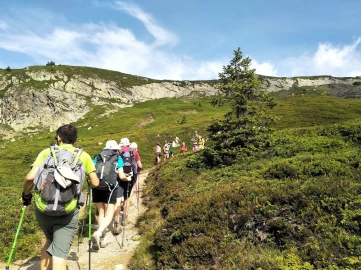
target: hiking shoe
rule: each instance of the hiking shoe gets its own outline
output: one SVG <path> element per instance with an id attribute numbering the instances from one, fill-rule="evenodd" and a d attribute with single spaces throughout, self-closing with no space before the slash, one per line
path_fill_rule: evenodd
<path id="1" fill-rule="evenodd" d="M 113 229 L 113 234 L 116 235 L 120 234 L 121 230 L 121 226 L 120 226 L 119 222 L 114 222 Z"/>
<path id="2" fill-rule="evenodd" d="M 105 237 L 101 237 L 103 238 L 100 238 L 100 246 L 101 248 L 105 248 L 108 244 L 108 242 Z"/>
<path id="3" fill-rule="evenodd" d="M 92 234 L 91 240 L 92 242 L 92 248 L 95 250 L 99 250 L 100 244 L 100 238 L 102 234 L 100 232 L 96 231 Z"/>

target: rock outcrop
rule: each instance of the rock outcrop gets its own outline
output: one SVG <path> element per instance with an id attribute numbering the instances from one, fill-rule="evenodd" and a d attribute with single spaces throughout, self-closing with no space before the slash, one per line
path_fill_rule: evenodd
<path id="1" fill-rule="evenodd" d="M 93 106 L 99 105 L 109 106 L 113 110 L 133 105 L 133 103 L 168 97 L 175 98 L 189 96 L 194 97 L 215 95 L 217 91 L 216 85 L 217 81 L 160 81 L 118 72 L 82 67 L 56 66 L 54 67 L 30 67 L 20 70 L 14 70 L 10 72 L 0 69 L 0 123 L 3 128 L 0 127 L 0 131 L 11 129 L 15 132 L 27 131 L 25 132 L 35 131 L 40 129 L 53 130 L 62 124 L 76 121 L 90 111 Z M 339 84 L 361 84 L 361 77 L 349 78 L 336 78 L 329 76 L 301 77 L 288 78 L 260 76 L 262 83 L 261 89 L 273 92 L 297 87 L 310 86 L 314 87 L 322 85 Z"/>
<path id="2" fill-rule="evenodd" d="M 202 96 L 214 95 L 217 91 L 215 87 L 206 82 L 164 81 L 155 82 L 151 80 L 130 75 L 121 77 L 125 81 L 130 77 L 139 79 L 131 86 L 123 86 L 119 81 L 106 79 L 99 76 L 87 77 L 75 74 L 71 76 L 61 71 L 50 72 L 45 70 L 35 71 L 26 69 L 19 73 L 0 73 L 0 118 L 0 124 L 8 126 L 16 132 L 23 131 L 32 131 L 42 128 L 53 130 L 62 124 L 76 121 L 91 110 L 92 106 L 99 105 L 111 106 L 114 110 L 132 105 L 136 102 L 140 102 L 167 97 Z"/>

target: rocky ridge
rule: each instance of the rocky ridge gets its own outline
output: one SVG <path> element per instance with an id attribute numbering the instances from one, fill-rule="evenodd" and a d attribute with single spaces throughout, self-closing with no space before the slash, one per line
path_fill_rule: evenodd
<path id="1" fill-rule="evenodd" d="M 68 70 L 54 68 L 34 69 L 30 68 L 8 72 L 0 70 L 0 125 L 0 134 L 10 130 L 10 134 L 21 132 L 34 132 L 40 129 L 53 130 L 63 123 L 75 122 L 97 105 L 110 106 L 113 111 L 132 105 L 137 102 L 168 97 L 175 98 L 189 96 L 209 96 L 217 93 L 216 81 L 156 81 L 151 79 L 115 72 L 106 76 L 97 73 L 98 69 L 91 69 L 89 74 L 84 76 L 79 67 L 69 67 L 73 73 L 66 72 Z M 361 82 L 361 77 L 337 78 L 329 76 L 301 77 L 288 78 L 260 76 L 262 83 L 261 89 L 272 92 L 283 90 L 288 90 L 295 87 L 328 85 L 337 84 L 350 85 Z M 121 80 L 113 78 L 114 74 L 121 76 Z M 109 71 L 100 70 L 104 73 Z M 130 79 L 133 83 L 129 84 Z"/>

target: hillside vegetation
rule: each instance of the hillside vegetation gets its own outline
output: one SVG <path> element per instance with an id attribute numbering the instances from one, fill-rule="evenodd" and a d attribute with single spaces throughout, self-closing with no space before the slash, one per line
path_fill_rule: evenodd
<path id="1" fill-rule="evenodd" d="M 215 116 L 221 116 L 224 112 L 224 108 L 212 108 L 207 98 L 201 99 L 186 99 L 162 99 L 139 103 L 132 107 L 120 110 L 107 116 L 103 115 L 107 108 L 103 106 L 96 107 L 79 121 L 73 124 L 78 127 L 79 139 L 76 145 L 83 147 L 92 157 L 104 147 L 106 140 L 113 139 L 119 141 L 123 137 L 127 137 L 132 141 L 136 141 L 141 154 L 143 165 L 147 168 L 153 167 L 153 148 L 156 142 L 172 141 L 177 136 L 189 144 L 196 131 L 203 132 L 208 122 Z M 1 260 L 6 261 L 16 229 L 14 225 L 19 221 L 22 206 L 20 196 L 24 177 L 29 170 L 37 155 L 41 150 L 54 144 L 54 138 L 55 132 L 46 132 L 29 136 L 17 137 L 14 142 L 4 140 L 0 142 L 0 185 L 3 198 L 0 202 L 0 207 L 7 210 L 0 213 L 0 218 L 4 221 L 0 223 L 0 250 Z M 39 254 L 39 247 L 43 236 L 39 233 L 35 219 L 33 206 L 30 206 L 27 211 L 21 233 L 14 256 L 14 260 L 21 259 Z"/>
<path id="2" fill-rule="evenodd" d="M 207 160 L 207 142 L 204 152 L 179 154 L 177 148 L 172 149 L 175 155 L 171 160 L 164 161 L 151 172 L 143 191 L 145 195 L 144 200 L 149 210 L 139 219 L 138 224 L 142 236 L 141 243 L 130 265 L 132 269 L 361 269 L 361 241 L 360 234 L 361 212 L 360 146 L 361 142 L 361 100 L 357 99 L 360 85 L 345 85 L 347 95 L 343 95 L 339 84 L 336 92 L 332 86 L 308 87 L 293 86 L 290 90 L 271 93 L 279 105 L 271 109 L 266 109 L 266 115 L 272 113 L 278 120 L 271 125 L 274 131 L 266 136 L 262 151 L 250 151 L 226 164 L 215 156 Z M 207 130 L 214 119 L 222 119 L 231 107 L 212 107 L 210 97 L 198 98 L 183 97 L 179 98 L 165 98 L 136 103 L 130 108 L 113 109 L 110 98 L 107 104 L 93 105 L 90 111 L 73 123 L 79 129 L 79 139 L 75 146 L 81 146 L 92 156 L 102 149 L 106 140 L 126 137 L 137 142 L 145 169 L 153 167 L 155 142 L 173 141 L 177 137 L 187 143 L 189 151 L 196 133 L 208 137 Z M 5 262 L 8 257 L 22 208 L 20 197 L 24 177 L 39 152 L 54 143 L 54 132 L 26 132 L 15 137 L 13 141 L 0 139 L 0 184 L 2 195 L 0 219 L 0 259 Z M 30 206 L 27 210 L 13 260 L 38 256 L 43 238 L 34 216 L 34 206 Z M 70 72 L 70 67 L 60 67 L 65 72 Z M 87 76 L 97 76 L 88 74 L 88 68 L 83 68 Z M 214 164 L 218 159 L 221 164 Z"/>
<path id="3" fill-rule="evenodd" d="M 333 265 L 332 269 L 359 268 L 359 209 L 361 204 L 359 170 L 360 155 L 359 151 L 361 122 L 359 115 L 361 101 L 321 95 L 306 95 L 280 98 L 273 112 L 280 120 L 275 125 L 276 132 L 272 136 L 273 143 L 265 157 L 257 159 L 252 158 L 225 168 L 211 169 L 188 167 L 198 156 L 192 153 L 181 155 L 174 149 L 176 156 L 156 169 L 147 180 L 146 197 L 149 210 L 138 222 L 144 239 L 132 263 L 132 269 L 167 269 L 174 268 L 205 269 L 213 268 L 236 269 L 239 265 L 246 269 L 289 269 L 321 269 Z M 79 128 L 79 140 L 77 144 L 83 147 L 93 156 L 105 145 L 99 145 L 109 139 L 117 139 L 126 136 L 138 143 L 143 162 L 148 169 L 153 166 L 153 146 L 156 141 L 172 140 L 177 136 L 189 146 L 196 130 L 201 134 L 213 118 L 222 116 L 228 108 L 211 107 L 208 98 L 198 99 L 162 99 L 140 103 L 105 117 L 97 117 L 103 113 L 101 108 L 88 113 L 84 119 L 74 124 Z M 43 133 L 31 138 L 24 137 L 14 142 L 3 141 L 1 150 L 0 184 L 2 192 L 1 209 L 7 209 L 0 214 L 3 221 L 0 225 L 0 246 L 2 262 L 7 259 L 21 211 L 20 197 L 23 178 L 39 151 L 53 143 L 53 133 Z M 33 213 L 34 209 L 31 205 L 27 211 L 14 256 L 15 260 L 39 255 L 41 238 Z M 185 115 L 186 123 L 179 124 Z"/>
<path id="4" fill-rule="evenodd" d="M 211 168 L 197 162 L 201 157 L 200 153 L 179 155 L 156 169 L 147 180 L 147 206 L 149 210 L 139 221 L 140 231 L 144 234 L 143 243 L 132 261 L 132 269 L 359 269 L 361 265 L 360 257 L 361 247 L 360 229 L 361 215 L 361 194 L 360 164 L 361 124 L 360 109 L 361 101 L 320 95 L 306 95 L 278 99 L 279 105 L 273 109 L 280 120 L 275 125 L 275 131 L 270 138 L 271 143 L 262 156 L 250 156 L 235 162 L 231 166 Z"/>

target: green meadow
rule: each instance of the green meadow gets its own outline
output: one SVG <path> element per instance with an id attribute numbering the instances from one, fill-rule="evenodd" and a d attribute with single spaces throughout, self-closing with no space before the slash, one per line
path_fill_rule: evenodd
<path id="1" fill-rule="evenodd" d="M 96 107 L 75 124 L 79 130 L 79 139 L 76 145 L 82 147 L 92 156 L 102 149 L 106 140 L 126 137 L 137 143 L 145 168 L 152 168 L 145 187 L 143 200 L 148 208 L 147 212 L 139 218 L 137 225 L 142 235 L 141 242 L 130 264 L 130 269 L 356 269 L 361 267 L 361 242 L 360 233 L 361 211 L 360 147 L 361 141 L 361 100 L 341 98 L 311 91 L 302 95 L 290 95 L 286 93 L 274 93 L 279 104 L 271 112 L 279 118 L 270 137 L 269 149 L 261 156 L 249 156 L 226 167 L 207 168 L 206 164 L 198 164 L 199 153 L 178 154 L 178 148 L 172 149 L 176 156 L 153 169 L 153 148 L 156 142 L 172 141 L 177 136 L 188 145 L 189 151 L 196 131 L 207 138 L 205 129 L 213 118 L 221 118 L 228 111 L 228 107 L 211 107 L 209 98 L 191 99 L 187 98 L 151 100 L 107 115 L 103 114 L 112 107 Z M 0 234 L 0 255 L 2 261 L 6 261 L 14 238 L 22 207 L 20 196 L 24 177 L 39 152 L 54 143 L 54 133 L 43 132 L 32 136 L 25 134 L 16 138 L 15 142 L 0 141 L 0 185 L 2 189 L 1 211 Z M 27 210 L 13 260 L 39 256 L 42 239 L 34 215 L 34 206 L 30 206 Z"/>

